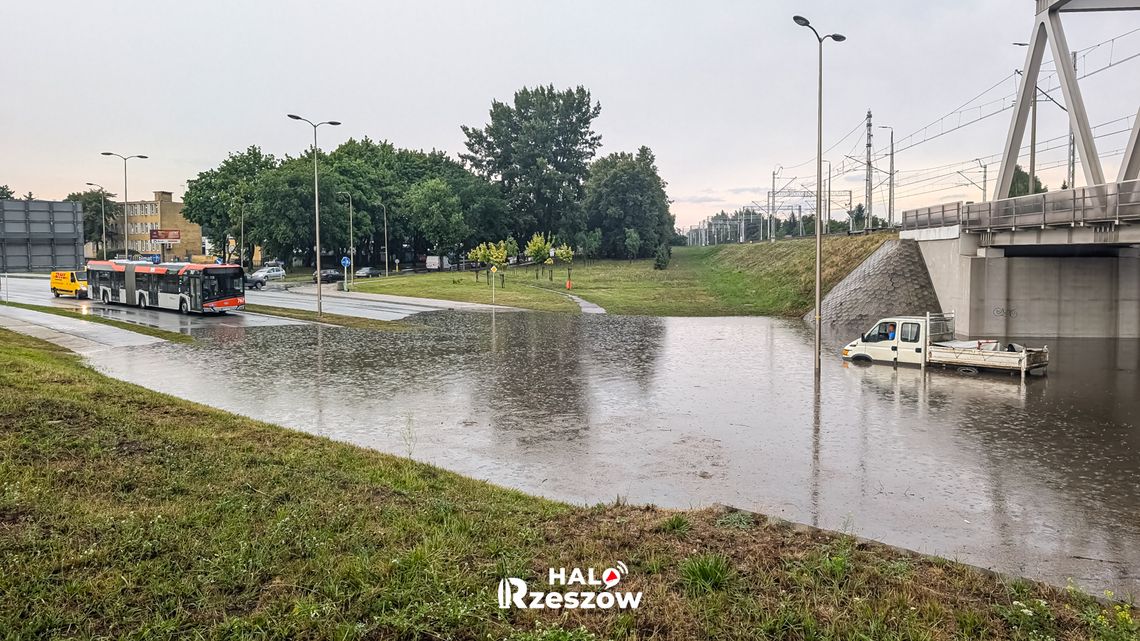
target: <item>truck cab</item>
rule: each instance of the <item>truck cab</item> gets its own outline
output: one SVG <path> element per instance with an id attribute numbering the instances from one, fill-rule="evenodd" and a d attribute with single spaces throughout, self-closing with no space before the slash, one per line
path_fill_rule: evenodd
<path id="1" fill-rule="evenodd" d="M 923 364 L 925 357 L 924 351 L 927 344 L 928 318 L 918 316 L 899 316 L 881 319 L 857 339 L 845 346 L 842 351 L 843 357 L 849 360 L 898 364 L 902 363 L 918 365 Z"/>

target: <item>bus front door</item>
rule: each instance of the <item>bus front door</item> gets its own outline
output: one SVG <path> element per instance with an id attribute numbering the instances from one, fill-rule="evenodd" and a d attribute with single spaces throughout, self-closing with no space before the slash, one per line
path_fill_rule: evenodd
<path id="1" fill-rule="evenodd" d="M 201 278 L 189 277 L 189 302 L 190 310 L 195 311 L 201 311 L 202 308 Z"/>

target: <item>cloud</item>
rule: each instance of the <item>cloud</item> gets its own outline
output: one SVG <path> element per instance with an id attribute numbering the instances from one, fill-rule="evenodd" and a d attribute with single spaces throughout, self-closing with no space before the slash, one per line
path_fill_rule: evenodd
<path id="1" fill-rule="evenodd" d="M 719 203 L 727 202 L 723 197 L 714 195 L 692 195 L 690 196 L 682 196 L 673 198 L 674 202 L 698 204 Z"/>

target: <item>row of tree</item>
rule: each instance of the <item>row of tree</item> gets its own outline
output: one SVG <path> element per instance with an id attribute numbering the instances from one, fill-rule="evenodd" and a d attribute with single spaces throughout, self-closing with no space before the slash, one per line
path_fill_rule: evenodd
<path id="1" fill-rule="evenodd" d="M 646 257 L 674 237 L 674 220 L 653 153 L 646 146 L 633 153 L 616 153 L 594 159 L 602 138 L 592 128 L 601 108 L 582 87 L 560 91 L 548 86 L 518 90 L 511 104 L 493 101 L 488 124 L 481 128 L 464 127 L 467 151 L 457 161 L 442 153 L 397 148 L 390 143 L 352 139 L 316 158 L 320 193 L 314 195 L 312 148 L 295 157 L 275 158 L 255 146 L 230 155 L 215 168 L 202 172 L 188 184 L 183 215 L 200 225 L 215 247 L 230 247 L 229 239 L 245 238 L 246 253 L 259 244 L 266 255 L 286 259 L 299 255 L 307 262 L 313 260 L 314 198 L 320 196 L 322 249 L 340 254 L 355 246 L 360 264 L 383 262 L 385 216 L 393 259 L 405 253 L 463 254 L 465 249 L 511 237 L 555 236 L 587 256 L 630 257 L 627 230 L 635 230 L 640 239 L 633 256 Z"/>

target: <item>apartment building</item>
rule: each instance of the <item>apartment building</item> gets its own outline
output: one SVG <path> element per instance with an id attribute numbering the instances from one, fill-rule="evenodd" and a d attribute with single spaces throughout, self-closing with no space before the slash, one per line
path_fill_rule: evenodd
<path id="1" fill-rule="evenodd" d="M 203 254 L 202 231 L 200 226 L 185 219 L 182 215 L 183 203 L 173 201 L 172 192 L 166 191 L 155 191 L 153 200 L 126 202 L 126 218 L 130 249 L 148 255 L 160 255 L 163 260 L 188 260 L 193 256 Z M 169 245 L 150 241 L 151 230 L 178 230 L 180 237 L 179 241 Z"/>

